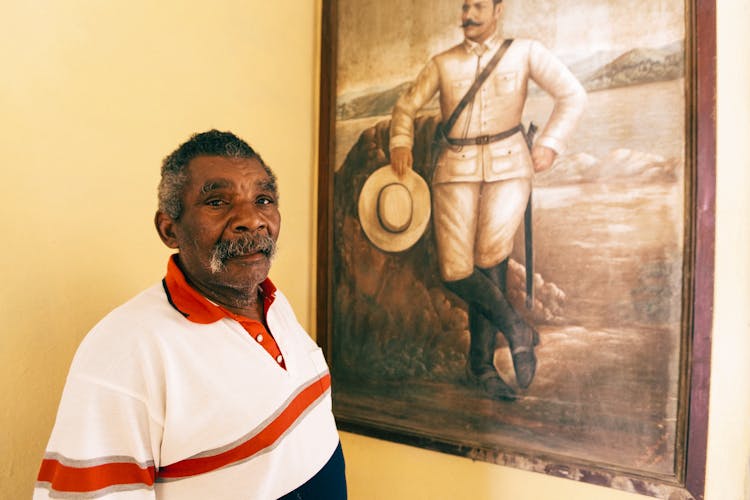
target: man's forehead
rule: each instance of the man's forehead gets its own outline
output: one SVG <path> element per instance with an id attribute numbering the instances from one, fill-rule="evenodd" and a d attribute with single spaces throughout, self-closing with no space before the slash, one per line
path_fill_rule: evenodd
<path id="1" fill-rule="evenodd" d="M 265 170 L 263 166 L 257 158 L 235 157 L 230 157 L 210 155 L 199 155 L 192 159 L 188 164 L 188 168 L 196 171 L 210 169 L 235 169 L 245 167 L 253 168 L 256 167 Z"/>
<path id="2" fill-rule="evenodd" d="M 202 192 L 233 187 L 242 184 L 251 184 L 262 189 L 275 190 L 275 183 L 264 166 L 256 158 L 232 158 L 216 156 L 201 156 L 193 159 L 188 165 L 188 172 L 191 183 Z"/>
<path id="3" fill-rule="evenodd" d="M 463 6 L 473 6 L 477 7 L 484 6 L 490 5 L 489 6 L 493 5 L 493 0 L 464 0 L 463 4 L 465 5 Z"/>
<path id="4" fill-rule="evenodd" d="M 194 179 L 198 182 L 194 182 L 201 193 L 207 193 L 213 191 L 238 187 L 246 184 L 242 179 L 238 180 L 233 178 L 219 177 L 212 177 L 205 179 Z M 264 190 L 275 191 L 275 184 L 271 178 L 266 175 L 264 177 L 258 178 L 252 180 L 252 185 L 260 190 Z"/>

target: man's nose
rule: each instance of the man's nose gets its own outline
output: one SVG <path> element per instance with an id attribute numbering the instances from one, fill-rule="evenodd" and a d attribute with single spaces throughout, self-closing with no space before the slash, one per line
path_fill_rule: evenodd
<path id="1" fill-rule="evenodd" d="M 234 204 L 230 226 L 233 231 L 240 232 L 255 232 L 264 229 L 267 225 L 267 220 L 265 215 L 257 204 L 252 199 L 247 201 L 239 202 Z"/>

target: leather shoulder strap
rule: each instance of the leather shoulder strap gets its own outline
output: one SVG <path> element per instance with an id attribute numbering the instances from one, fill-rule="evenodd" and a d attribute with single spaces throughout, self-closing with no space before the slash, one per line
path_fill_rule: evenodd
<path id="1" fill-rule="evenodd" d="M 478 90 L 502 58 L 514 39 L 505 39 L 491 59 L 483 69 L 467 92 L 460 101 L 448 119 L 442 127 L 443 132 L 446 136 L 453 127 L 463 109 L 464 110 L 468 103 L 472 101 Z"/>

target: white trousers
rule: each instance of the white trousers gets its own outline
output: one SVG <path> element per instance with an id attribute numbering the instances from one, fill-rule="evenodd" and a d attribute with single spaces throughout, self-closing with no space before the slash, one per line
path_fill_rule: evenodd
<path id="1" fill-rule="evenodd" d="M 491 268 L 509 256 L 513 248 L 514 236 L 523 218 L 532 183 L 527 176 L 493 182 L 452 182 L 433 185 L 433 220 L 436 236 L 439 265 L 442 279 L 446 281 L 459 280 L 472 274 L 474 267 Z"/>

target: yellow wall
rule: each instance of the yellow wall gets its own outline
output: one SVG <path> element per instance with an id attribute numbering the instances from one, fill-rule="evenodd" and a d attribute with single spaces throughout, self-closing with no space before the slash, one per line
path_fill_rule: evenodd
<path id="1" fill-rule="evenodd" d="M 0 499 L 27 499 L 51 428 L 70 359 L 82 336 L 110 309 L 162 277 L 169 252 L 158 240 L 152 222 L 161 159 L 192 133 L 214 127 L 233 130 L 250 141 L 278 172 L 284 218 L 277 262 L 274 275 L 305 323 L 310 323 L 313 171 L 314 126 L 315 4 L 307 0 L 263 1 L 36 0 L 28 2 L 0 0 L 0 163 L 3 175 L 0 184 L 0 267 Z"/>
<path id="2" fill-rule="evenodd" d="M 87 0 L 16 2 L 1 0 L 0 41 L 0 157 L 3 181 L 0 185 L 0 269 L 0 499 L 28 498 L 72 354 L 83 335 L 105 312 L 162 276 L 167 254 L 151 226 L 160 159 L 192 132 L 213 127 L 233 130 L 256 146 L 280 176 L 283 222 L 280 254 L 271 274 L 289 296 L 303 324 L 313 327 L 314 195 L 315 94 L 320 0 L 261 1 L 257 0 L 161 0 Z M 746 29 L 750 0 L 720 0 L 719 199 L 717 214 L 717 278 L 708 481 L 708 500 L 749 500 L 750 341 L 749 194 L 750 70 L 747 59 L 750 37 Z M 352 499 L 485 498 L 616 500 L 642 497 L 347 434 L 343 435 Z"/>

